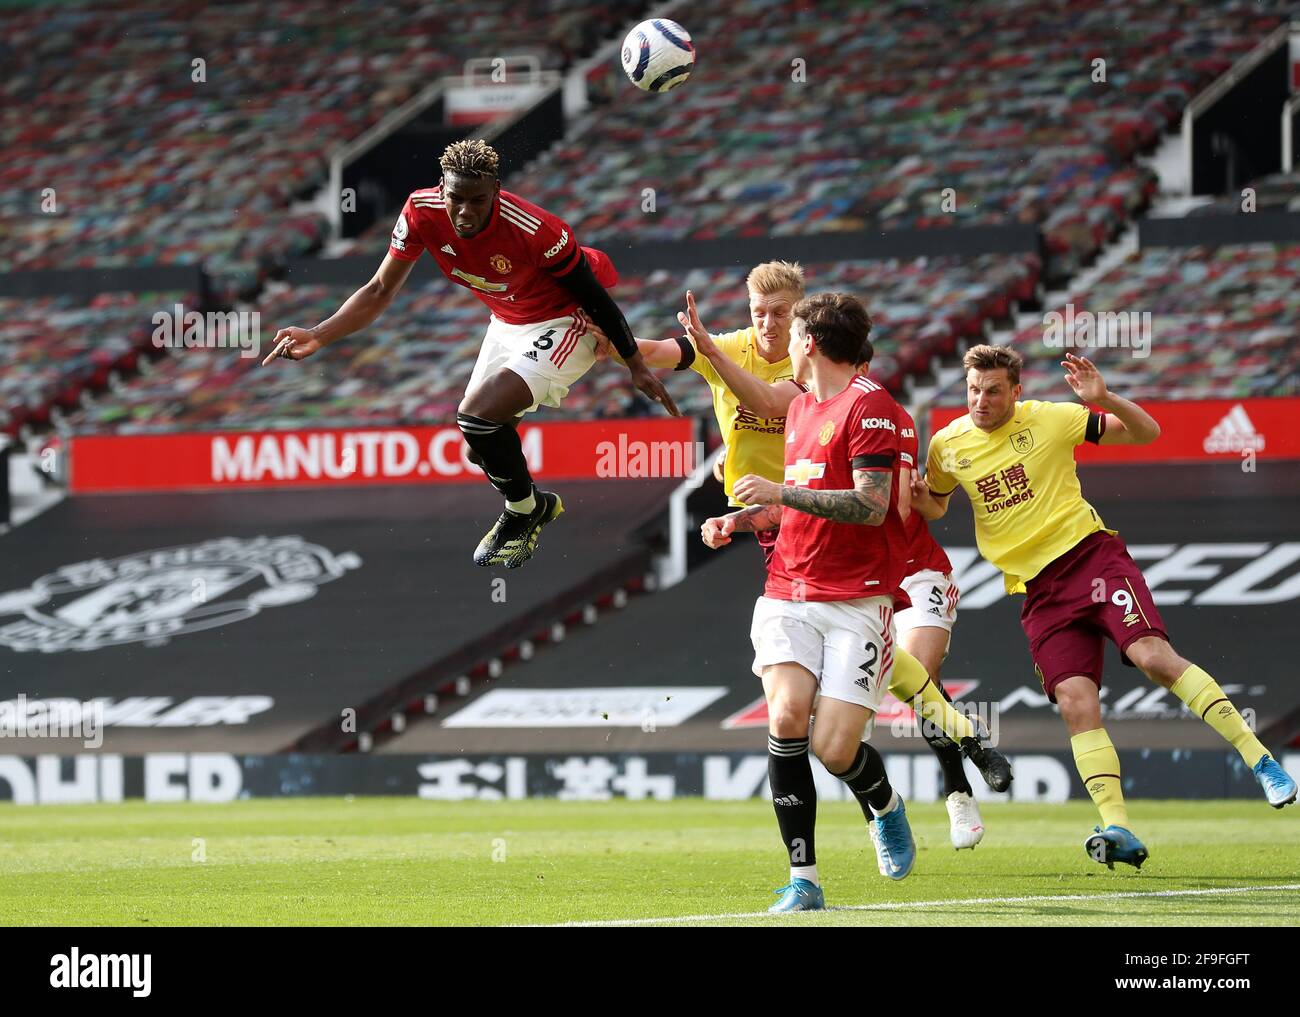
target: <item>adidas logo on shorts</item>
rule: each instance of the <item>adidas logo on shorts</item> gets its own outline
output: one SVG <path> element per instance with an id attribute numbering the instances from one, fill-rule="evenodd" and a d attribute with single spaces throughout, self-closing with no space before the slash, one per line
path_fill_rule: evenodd
<path id="1" fill-rule="evenodd" d="M 536 350 L 529 350 L 524 354 L 526 358 L 534 361 L 538 361 L 538 355 Z"/>

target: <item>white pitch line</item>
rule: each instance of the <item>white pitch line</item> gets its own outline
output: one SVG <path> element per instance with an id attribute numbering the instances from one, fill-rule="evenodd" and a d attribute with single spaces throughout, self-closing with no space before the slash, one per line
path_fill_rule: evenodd
<path id="1" fill-rule="evenodd" d="M 918 908 L 997 904 L 1006 905 L 1062 901 L 1118 900 L 1123 899 L 1161 897 L 1203 896 L 1284 891 L 1300 891 L 1300 884 L 1280 884 L 1266 886 L 1176 890 L 1008 897 L 965 898 L 924 901 L 905 901 L 832 907 L 828 911 L 890 911 Z M 558 923 L 549 927 L 613 927 L 664 924 L 683 922 L 702 922 L 773 916 L 768 911 L 708 915 L 696 915 L 633 919 L 581 921 Z"/>

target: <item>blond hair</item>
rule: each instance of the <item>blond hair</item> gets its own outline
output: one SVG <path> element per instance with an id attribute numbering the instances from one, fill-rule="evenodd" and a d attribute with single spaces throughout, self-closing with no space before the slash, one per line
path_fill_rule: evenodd
<path id="1" fill-rule="evenodd" d="M 499 176 L 499 156 L 495 149 L 482 139 L 465 139 L 450 144 L 439 159 L 443 172 L 471 178 L 495 178 Z"/>
<path id="2" fill-rule="evenodd" d="M 802 299 L 805 292 L 804 274 L 802 266 L 798 262 L 773 261 L 761 264 L 752 269 L 746 280 L 747 287 L 751 292 L 766 296 L 787 291 Z"/>
<path id="3" fill-rule="evenodd" d="M 963 365 L 966 370 L 974 369 L 982 371 L 1002 368 L 1006 369 L 1009 382 L 1013 385 L 1019 384 L 1023 360 L 1020 354 L 1009 347 L 983 344 L 971 347 L 963 356 Z"/>

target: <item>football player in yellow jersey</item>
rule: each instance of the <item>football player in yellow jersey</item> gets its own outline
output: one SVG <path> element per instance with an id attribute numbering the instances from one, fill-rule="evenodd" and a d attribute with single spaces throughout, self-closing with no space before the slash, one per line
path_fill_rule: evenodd
<path id="1" fill-rule="evenodd" d="M 746 507 L 733 495 L 735 481 L 751 474 L 779 483 L 784 482 L 784 418 L 790 402 L 804 390 L 793 378 L 789 348 L 794 305 L 805 295 L 804 272 L 798 263 L 775 261 L 758 265 L 747 276 L 751 327 L 713 336 L 701 323 L 692 292 L 687 292 L 687 310 L 677 316 L 688 335 L 677 339 L 637 340 L 639 352 L 650 367 L 695 370 L 711 387 L 715 414 L 726 449 L 721 481 L 732 507 Z M 889 691 L 898 699 L 911 705 L 919 695 L 921 716 L 956 742 L 935 734 L 927 738 L 936 753 L 953 752 L 969 757 L 992 789 L 1005 792 L 1012 779 L 1009 763 L 998 751 L 982 744 L 971 720 L 953 709 L 926 668 L 900 646 Z M 777 530 L 755 533 L 766 558 L 770 558 Z M 610 352 L 597 329 L 598 356 Z"/>
<path id="2" fill-rule="evenodd" d="M 1003 572 L 1008 593 L 1026 593 L 1021 619 L 1039 680 L 1066 724 L 1079 773 L 1105 824 L 1084 841 L 1089 857 L 1112 868 L 1116 860 L 1140 867 L 1149 852 L 1128 828 L 1118 755 L 1101 722 L 1099 694 L 1105 637 L 1116 643 L 1124 660 L 1173 693 L 1236 749 L 1256 776 L 1270 805 L 1279 808 L 1296 800 L 1297 785 L 1265 749 L 1212 676 L 1174 651 L 1144 578 L 1115 531 L 1108 529 L 1082 495 L 1073 448 L 1085 441 L 1101 444 L 1149 444 L 1160 435 L 1158 423 L 1140 406 L 1109 391 L 1100 372 L 1089 360 L 1069 354 L 1062 363 L 1068 385 L 1085 404 L 1020 400 L 1021 356 L 1009 347 L 979 345 L 965 353 L 968 413 L 933 435 L 929 449 L 926 477 L 913 483 L 912 507 L 928 520 L 945 514 L 951 494 L 960 486 L 971 501 L 980 553 Z"/>

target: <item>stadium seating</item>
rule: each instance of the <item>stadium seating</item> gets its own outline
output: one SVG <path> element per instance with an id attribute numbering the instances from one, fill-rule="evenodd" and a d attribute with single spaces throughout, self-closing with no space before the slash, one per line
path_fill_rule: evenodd
<path id="1" fill-rule="evenodd" d="M 1037 0 L 982 7 L 975 18 L 965 5 L 821 1 L 815 26 L 790 22 L 789 4 L 770 0 L 701 0 L 682 13 L 698 42 L 699 58 L 689 85 L 666 96 L 642 94 L 616 84 L 603 90 L 613 99 L 538 162 L 507 180 L 507 186 L 573 223 L 587 244 L 634 236 L 642 242 L 959 225 L 1027 223 L 1040 224 L 1048 240 L 1050 279 L 1071 274 L 1149 201 L 1156 177 L 1132 158 L 1175 123 L 1187 101 L 1274 26 L 1284 5 L 1200 0 Z M 382 252 L 391 220 L 380 223 L 353 250 Z M 1106 61 L 1106 82 L 1092 81 L 1094 58 Z M 946 188 L 956 203 L 950 214 L 939 206 Z M 655 212 L 642 211 L 647 189 L 654 191 Z M 662 116 L 668 102 L 674 105 L 670 127 Z"/>
<path id="2" fill-rule="evenodd" d="M 180 349 L 158 363 L 153 371 L 71 418 L 68 425 L 82 432 L 140 433 L 173 429 L 270 428 L 326 424 L 343 426 L 444 423 L 452 418 L 480 348 L 488 312 L 465 289 L 436 278 L 411 283 L 375 326 L 296 367 L 278 364 L 262 369 L 233 350 Z M 1037 259 L 988 256 L 972 260 L 940 259 L 808 266 L 810 287 L 847 289 L 863 295 L 877 320 L 877 375 L 896 388 L 904 373 L 928 362 L 933 353 L 953 353 L 960 339 L 981 336 L 987 320 L 1006 316 L 1012 300 L 1027 300 L 1039 279 Z M 649 338 L 681 333 L 675 317 L 688 286 L 696 292 L 706 326 L 718 332 L 749 325 L 744 279 L 748 267 L 626 277 L 614 291 L 637 334 Z M 547 411 L 547 418 L 621 415 L 650 409 L 636 400 L 621 366 L 600 364 L 572 390 L 561 412 Z M 259 304 L 264 338 L 288 323 L 310 325 L 332 313 L 351 291 L 348 287 L 309 286 L 269 292 Z M 670 389 L 685 412 L 709 413 L 708 390 L 696 380 L 676 375 L 669 378 Z"/>
<path id="3" fill-rule="evenodd" d="M 152 348 L 151 317 L 155 310 L 171 308 L 176 302 L 193 299 L 182 293 L 105 293 L 88 300 L 67 296 L 26 299 L 0 297 L 0 432 L 16 436 L 21 426 L 48 424 L 56 407 L 69 412 L 76 409 L 84 392 L 104 391 L 113 372 L 131 373 Z"/>
<path id="4" fill-rule="evenodd" d="M 311 251 L 326 233 L 320 213 L 295 213 L 290 204 L 325 183 L 329 154 L 433 81 L 459 71 L 467 57 L 533 51 L 547 68 L 562 67 L 629 16 L 588 0 L 519 0 L 493 5 L 457 0 L 430 5 L 419 0 L 365 0 L 343 6 L 318 0 L 278 3 L 272 15 L 257 5 L 190 0 L 164 5 L 125 0 L 112 5 L 42 4 L 0 13 L 6 51 L 0 95 L 0 271 L 91 265 L 202 263 L 231 290 L 247 289 L 270 261 Z"/>
<path id="5" fill-rule="evenodd" d="M 1295 395 L 1300 388 L 1300 248 L 1300 244 L 1141 250 L 1105 275 L 1087 291 L 1069 295 L 1075 312 L 1152 312 L 1149 356 L 1135 356 L 1132 346 L 1077 350 L 1095 361 L 1118 392 L 1135 399 L 1239 398 Z M 1025 399 L 1062 397 L 1060 361 L 1066 350 L 1046 345 L 1042 320 L 1016 332 L 1013 343 L 1026 359 L 1022 375 Z M 941 393 L 940 403 L 959 406 L 965 399 L 960 382 Z"/>

